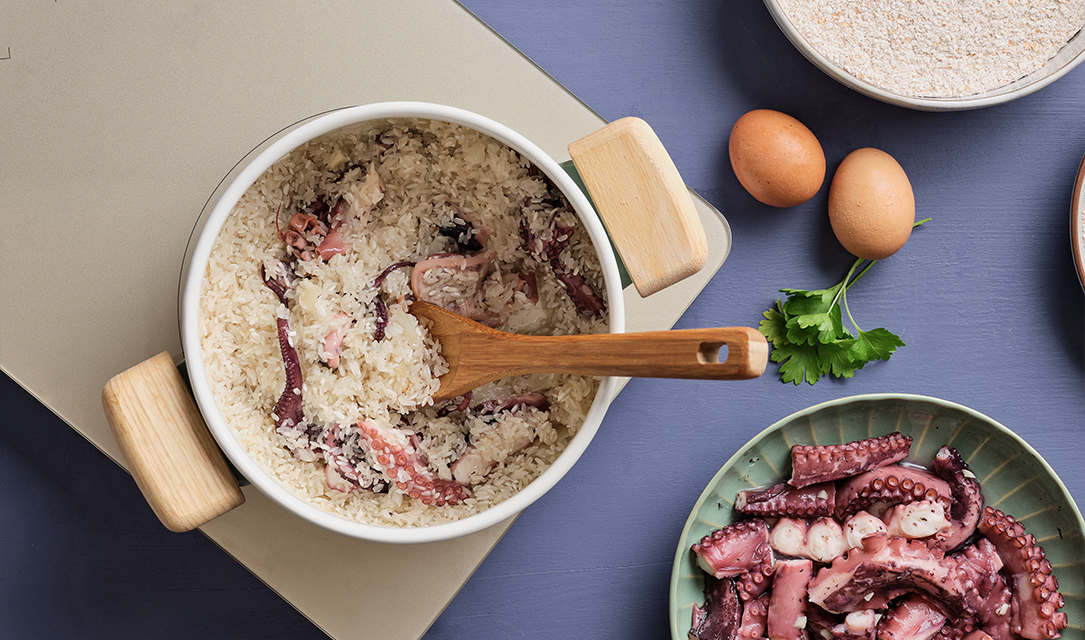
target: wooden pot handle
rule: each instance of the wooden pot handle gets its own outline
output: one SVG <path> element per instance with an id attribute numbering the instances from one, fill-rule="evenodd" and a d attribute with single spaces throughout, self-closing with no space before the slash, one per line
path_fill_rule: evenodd
<path id="1" fill-rule="evenodd" d="M 189 531 L 242 504 L 245 499 L 222 453 L 208 429 L 180 373 L 168 352 L 164 352 L 114 377 L 104 386 L 103 401 L 105 412 L 128 468 L 151 508 L 169 530 L 177 532 Z"/>
<path id="2" fill-rule="evenodd" d="M 641 119 L 628 117 L 616 121 L 568 145 L 568 150 L 615 247 L 640 295 L 645 297 L 698 272 L 705 263 L 708 249 L 704 228 L 688 190 L 667 151 L 652 129 Z"/>

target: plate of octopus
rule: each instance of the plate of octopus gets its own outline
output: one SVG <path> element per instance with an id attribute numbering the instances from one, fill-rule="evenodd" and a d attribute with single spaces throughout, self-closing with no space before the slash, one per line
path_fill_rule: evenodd
<path id="1" fill-rule="evenodd" d="M 1042 456 L 1009 429 L 966 407 L 926 396 L 877 394 L 849 397 L 813 406 L 772 425 L 739 450 L 717 473 L 694 506 L 678 543 L 670 584 L 670 623 L 672 640 L 751 639 L 766 637 L 776 640 L 1014 640 L 1085 639 L 1085 522 L 1068 491 Z"/>

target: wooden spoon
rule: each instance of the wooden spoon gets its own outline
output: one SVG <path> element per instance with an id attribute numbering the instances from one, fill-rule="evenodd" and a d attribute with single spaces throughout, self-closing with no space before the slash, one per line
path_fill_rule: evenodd
<path id="1" fill-rule="evenodd" d="M 562 373 L 586 375 L 729 380 L 751 379 L 761 375 L 767 366 L 768 346 L 765 337 L 753 328 L 733 327 L 608 334 L 590 334 L 555 336 L 531 336 L 507 333 L 490 328 L 433 304 L 415 300 L 410 306 L 410 313 L 427 321 L 430 333 L 441 343 L 441 353 L 451 368 L 440 379 L 440 387 L 433 397 L 434 403 L 446 401 L 488 382 L 516 375 L 536 373 Z M 722 346 L 727 346 L 727 358 L 720 363 L 719 354 Z"/>

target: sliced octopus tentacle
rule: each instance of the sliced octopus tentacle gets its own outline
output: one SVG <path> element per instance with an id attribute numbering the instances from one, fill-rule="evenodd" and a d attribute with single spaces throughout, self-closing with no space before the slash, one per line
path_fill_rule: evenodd
<path id="1" fill-rule="evenodd" d="M 761 554 L 761 560 L 755 564 L 746 572 L 735 577 L 736 585 L 740 598 L 748 605 L 755 600 L 763 597 L 770 589 L 776 565 L 776 559 L 774 554 L 770 552 Z"/>
<path id="2" fill-rule="evenodd" d="M 899 538 L 888 539 L 884 533 L 865 537 L 862 547 L 850 550 L 819 571 L 810 585 L 809 600 L 830 611 L 842 613 L 875 607 L 875 603 L 885 602 L 907 591 L 918 592 L 937 600 L 946 612 L 955 616 L 971 614 L 964 592 L 964 588 L 951 563 L 944 562 L 944 554 L 921 543 Z"/>
<path id="3" fill-rule="evenodd" d="M 1011 577 L 1014 600 L 1019 610 L 1011 630 L 1029 640 L 1046 640 L 1060 637 L 1060 631 L 1066 627 L 1068 622 L 1066 613 L 1059 611 L 1064 605 L 1064 600 L 1058 589 L 1058 581 L 1052 573 L 1050 562 L 1046 560 L 1043 548 L 1036 541 L 1034 535 L 1026 533 L 1024 526 L 1014 518 L 989 506 L 984 509 L 978 530 L 992 542 Z"/>
<path id="4" fill-rule="evenodd" d="M 410 282 L 412 292 L 416 299 L 432 303 L 469 318 L 491 326 L 499 326 L 501 318 L 486 307 L 481 284 L 488 273 L 496 255 L 492 250 L 472 255 L 445 253 L 435 254 L 415 263 Z M 473 283 L 463 282 L 462 290 L 450 295 L 445 280 L 428 278 L 427 273 L 438 269 L 448 270 L 453 273 L 472 273 L 477 277 Z"/>
<path id="5" fill-rule="evenodd" d="M 329 488 L 345 494 L 356 488 L 360 488 L 379 493 L 387 489 L 387 483 L 375 473 L 364 458 L 364 454 L 356 444 L 357 432 L 349 433 L 338 424 L 331 424 L 326 431 L 323 450 L 326 466 L 326 480 Z"/>
<path id="6" fill-rule="evenodd" d="M 767 620 L 766 624 L 768 636 L 774 640 L 799 640 L 805 637 L 806 615 L 806 594 L 813 570 L 813 563 L 810 559 L 778 560 L 769 600 Z"/>
<path id="7" fill-rule="evenodd" d="M 952 500 L 948 513 L 950 524 L 948 530 L 938 533 L 930 543 L 940 549 L 947 552 L 960 546 L 975 533 L 983 511 L 984 500 L 979 483 L 957 450 L 948 446 L 944 446 L 939 449 L 931 465 L 934 472 L 949 484 Z"/>
<path id="8" fill-rule="evenodd" d="M 837 507 L 837 489 L 833 483 L 823 483 L 800 488 L 796 488 L 782 482 L 765 489 L 750 489 L 739 491 L 734 507 L 740 514 L 767 517 L 816 517 L 832 515 Z"/>
<path id="9" fill-rule="evenodd" d="M 808 607 L 807 612 L 807 619 L 808 639 L 813 640 L 874 640 L 878 615 L 872 610 L 868 609 L 849 613 L 845 615 L 831 613 L 819 607 Z"/>
<path id="10" fill-rule="evenodd" d="M 276 425 L 276 430 L 293 456 L 299 460 L 312 461 L 319 459 L 322 427 L 306 421 L 303 410 L 303 375 L 298 355 L 294 345 L 288 319 L 284 318 L 276 318 L 277 337 L 284 366 L 286 379 L 283 390 L 272 411 L 272 417 Z M 288 269 L 277 267 L 276 273 L 268 275 L 261 264 L 261 276 L 266 286 L 274 293 L 281 303 L 286 304 L 285 290 L 288 285 Z"/>
<path id="11" fill-rule="evenodd" d="M 477 484 L 498 465 L 506 459 L 518 454 L 534 441 L 536 436 L 534 429 L 523 431 L 507 421 L 493 421 L 486 428 L 475 436 L 461 455 L 452 464 L 450 468 L 453 478 L 462 485 Z M 544 394 L 538 392 L 514 396 L 502 401 L 488 401 L 474 408 L 474 412 L 486 415 L 492 415 L 500 411 L 521 412 L 531 410 L 548 411 L 550 405 Z"/>
<path id="12" fill-rule="evenodd" d="M 764 636 L 766 629 L 769 595 L 765 593 L 755 599 L 743 602 L 743 608 L 739 626 L 735 634 L 737 638 L 745 640 L 753 640 Z"/>
<path id="13" fill-rule="evenodd" d="M 893 506 L 883 517 L 886 523 L 886 529 L 889 537 L 902 537 L 910 539 L 924 539 L 940 535 L 950 530 L 951 524 L 941 503 L 927 500 L 920 500 Z"/>
<path id="14" fill-rule="evenodd" d="M 738 521 L 728 525 L 705 536 L 691 547 L 699 566 L 708 574 L 718 578 L 738 576 L 749 571 L 763 562 L 765 558 L 772 556 L 772 549 L 769 543 L 767 525 L 760 519 Z"/>
<path id="15" fill-rule="evenodd" d="M 401 261 L 392 264 L 384 269 L 374 280 L 372 285 L 377 292 L 373 299 L 374 314 L 375 318 L 374 341 L 379 342 L 383 340 L 386 336 L 386 332 L 389 321 L 389 314 L 387 306 L 379 292 L 380 288 L 387 276 L 397 269 L 407 267 L 412 267 L 416 264 L 412 261 Z"/>
<path id="16" fill-rule="evenodd" d="M 276 424 L 276 430 L 293 456 L 299 460 L 312 461 L 319 459 L 318 451 L 320 443 L 322 427 L 306 422 L 303 411 L 303 377 L 297 351 L 293 345 L 288 320 L 281 318 L 277 318 L 277 334 L 286 374 L 284 389 L 273 409 L 272 416 Z"/>
<path id="17" fill-rule="evenodd" d="M 917 594 L 909 594 L 888 610 L 877 626 L 877 635 L 879 640 L 929 640 L 936 635 L 943 626 L 947 619 L 944 613 L 925 598 Z"/>
<path id="18" fill-rule="evenodd" d="M 944 508 L 949 508 L 952 501 L 950 487 L 944 480 L 921 469 L 893 464 L 858 474 L 845 481 L 838 490 L 836 496 L 837 516 L 844 517 L 877 503 L 896 504 L 910 502 L 923 499 L 942 502 Z"/>
<path id="19" fill-rule="evenodd" d="M 862 541 L 866 536 L 888 532 L 884 521 L 865 511 L 861 510 L 845 519 L 844 530 L 846 545 L 848 549 L 862 547 Z"/>
<path id="20" fill-rule="evenodd" d="M 776 552 L 786 556 L 797 557 L 804 556 L 807 542 L 807 535 L 809 528 L 809 522 L 805 520 L 787 517 L 779 519 L 770 531 L 769 537 L 771 546 Z"/>
<path id="21" fill-rule="evenodd" d="M 377 470 L 385 474 L 393 486 L 400 492 L 424 503 L 438 506 L 458 504 L 470 497 L 467 490 L 457 482 L 437 479 L 428 468 L 421 453 L 406 435 L 393 429 L 382 428 L 370 421 L 364 420 L 356 424 L 369 446 L 369 463 Z"/>
<path id="22" fill-rule="evenodd" d="M 976 611 L 976 621 L 996 640 L 1012 640 L 1014 634 L 1010 631 L 1012 607 L 1012 593 L 1001 572 L 1003 563 L 993 543 L 985 538 L 979 538 L 976 542 L 965 547 L 952 557 L 956 565 L 956 571 L 966 588 L 965 593 L 969 601 L 969 607 Z M 962 637 L 973 628 L 962 629 Z"/>
<path id="23" fill-rule="evenodd" d="M 788 483 L 796 487 L 802 487 L 817 483 L 836 480 L 848 477 L 902 460 L 908 456 L 912 440 L 911 436 L 904 436 L 898 432 L 894 433 L 841 444 L 819 445 L 796 445 L 791 448 L 792 473 Z"/>
<path id="24" fill-rule="evenodd" d="M 688 635 L 689 640 L 717 640 L 721 638 L 729 639 L 734 637 L 741 623 L 742 605 L 738 598 L 733 579 L 727 578 L 719 579 L 706 574 L 705 579 L 705 606 L 694 605 L 692 615 L 692 627 Z"/>
<path id="25" fill-rule="evenodd" d="M 583 275 L 572 270 L 564 258 L 564 253 L 571 241 L 574 227 L 560 219 L 560 215 L 554 213 L 544 234 L 538 235 L 532 231 L 530 221 L 531 214 L 537 211 L 535 204 L 529 197 L 522 203 L 519 229 L 523 248 L 534 256 L 541 262 L 550 266 L 555 276 L 581 314 L 587 317 L 598 316 L 606 312 L 606 302 L 587 281 Z"/>

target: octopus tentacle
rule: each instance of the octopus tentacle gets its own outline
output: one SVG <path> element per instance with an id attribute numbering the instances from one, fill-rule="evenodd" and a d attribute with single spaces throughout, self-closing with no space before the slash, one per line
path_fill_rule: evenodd
<path id="1" fill-rule="evenodd" d="M 953 565 L 944 561 L 944 554 L 921 543 L 899 538 L 889 538 L 884 534 L 876 534 L 864 538 L 862 547 L 850 550 L 847 554 L 834 559 L 830 565 L 821 569 L 810 584 L 809 600 L 830 611 L 843 613 L 870 608 L 908 591 L 918 592 L 937 600 L 946 612 L 954 616 L 971 614 L 961 581 L 953 570 Z"/>
<path id="2" fill-rule="evenodd" d="M 744 601 L 739 627 L 735 633 L 736 638 L 746 640 L 754 640 L 764 636 L 766 629 L 769 595 L 765 593 L 750 601 Z M 740 590 L 739 595 L 743 597 Z"/>
<path id="3" fill-rule="evenodd" d="M 304 461 L 314 461 L 319 458 L 320 436 L 322 428 L 307 422 L 304 417 L 302 396 L 303 388 L 303 375 L 298 354 L 293 343 L 292 333 L 287 318 L 276 318 L 277 336 L 286 377 L 284 388 L 272 411 L 272 417 L 276 425 L 276 430 L 294 457 Z M 285 307 L 286 304 L 286 290 L 289 284 L 289 270 L 285 262 L 278 262 L 274 273 L 268 274 L 262 264 L 260 268 L 262 280 Z"/>
<path id="4" fill-rule="evenodd" d="M 941 502 L 945 509 L 949 508 L 952 501 L 950 488 L 947 482 L 936 476 L 921 469 L 894 464 L 858 474 L 844 482 L 836 493 L 837 513 L 841 518 L 878 503 L 897 504 L 926 499 Z"/>
<path id="5" fill-rule="evenodd" d="M 830 613 L 819 607 L 810 607 L 807 611 L 807 627 L 809 631 L 808 636 L 811 640 L 863 640 L 873 640 L 876 632 L 876 624 L 879 617 L 874 610 L 866 609 L 842 615 Z"/>
<path id="6" fill-rule="evenodd" d="M 979 538 L 975 544 L 968 545 L 952 557 L 956 565 L 956 571 L 965 586 L 965 595 L 969 600 L 969 606 L 976 611 L 976 620 L 985 630 L 997 640 L 1012 640 L 1013 636 L 1010 629 L 1012 607 L 1011 602 L 1012 594 L 1001 572 L 1003 563 L 993 543 L 985 538 Z M 965 628 L 961 636 L 971 632 L 973 628 Z"/>
<path id="7" fill-rule="evenodd" d="M 705 572 L 717 578 L 738 576 L 760 565 L 766 557 L 772 558 L 772 549 L 769 543 L 768 530 L 764 521 L 759 519 L 737 521 L 705 536 L 691 547 L 699 565 Z"/>
<path id="8" fill-rule="evenodd" d="M 831 516 L 836 509 L 838 499 L 836 486 L 831 482 L 796 488 L 782 482 L 766 489 L 747 489 L 739 492 L 734 507 L 742 515 L 753 515 L 765 517 L 814 517 Z"/>
<path id="9" fill-rule="evenodd" d="M 770 552 L 761 554 L 761 560 L 744 573 L 735 578 L 737 590 L 742 601 L 749 607 L 755 600 L 761 599 L 767 593 L 771 586 L 776 564 L 775 555 Z M 766 601 L 763 606 L 768 606 Z"/>
<path id="10" fill-rule="evenodd" d="M 866 511 L 861 510 L 846 519 L 843 527 L 844 531 L 846 546 L 849 549 L 862 546 L 862 540 L 867 536 L 879 533 L 887 533 L 887 528 L 884 522 Z"/>
<path id="11" fill-rule="evenodd" d="M 878 624 L 877 633 L 879 640 L 928 640 L 937 634 L 946 622 L 946 616 L 935 606 L 918 594 L 910 594 L 894 605 L 886 614 Z"/>
<path id="12" fill-rule="evenodd" d="M 948 446 L 944 446 L 939 449 L 931 465 L 934 472 L 949 484 L 952 498 L 952 502 L 947 514 L 950 520 L 950 529 L 937 533 L 930 543 L 943 551 L 949 551 L 961 545 L 973 535 L 981 518 L 984 505 L 984 499 L 978 482 L 957 450 Z"/>
<path id="13" fill-rule="evenodd" d="M 495 420 L 491 420 L 487 427 L 473 436 L 465 451 L 451 464 L 450 469 L 453 478 L 462 485 L 470 485 L 478 483 L 503 461 L 519 453 L 531 444 L 537 436 L 534 429 L 525 430 L 511 422 Z M 505 400 L 489 401 L 482 403 L 473 409 L 482 415 L 492 415 L 502 411 L 521 413 L 533 410 L 544 412 L 549 410 L 549 402 L 544 394 L 538 392 L 514 396 Z M 485 408 L 485 413 L 479 411 L 480 407 Z"/>
<path id="14" fill-rule="evenodd" d="M 817 483 L 841 479 L 903 460 L 909 455 L 912 438 L 895 432 L 890 434 L 840 444 L 818 445 L 796 445 L 791 448 L 792 473 L 788 483 L 796 487 L 802 487 Z"/>
<path id="15" fill-rule="evenodd" d="M 457 482 L 437 479 L 427 467 L 421 453 L 403 433 L 392 429 L 382 428 L 370 421 L 364 420 L 357 424 L 358 430 L 369 444 L 369 463 L 377 470 L 384 473 L 397 490 L 428 505 L 433 504 L 439 506 L 461 503 L 469 497 L 467 490 Z"/>
<path id="16" fill-rule="evenodd" d="M 984 508 L 978 530 L 992 542 L 1011 577 L 1014 600 L 1018 607 L 1018 613 L 1012 626 L 1012 631 L 1030 640 L 1046 640 L 1060 637 L 1060 631 L 1067 626 L 1067 615 L 1059 610 L 1064 606 L 1064 599 L 1058 589 L 1058 581 L 1052 573 L 1050 562 L 1046 560 L 1043 548 L 1036 541 L 1034 535 L 1026 533 L 1024 526 L 1014 518 L 989 506 Z"/>
<path id="17" fill-rule="evenodd" d="M 326 431 L 323 450 L 326 466 L 325 470 L 327 485 L 333 490 L 346 494 L 356 488 L 361 488 L 378 493 L 386 489 L 387 483 L 375 473 L 364 458 L 364 454 L 357 445 L 357 431 L 349 432 L 337 424 L 331 424 Z"/>
<path id="18" fill-rule="evenodd" d="M 741 623 L 742 609 L 733 580 L 729 578 L 718 579 L 709 575 L 705 575 L 705 606 L 694 605 L 692 616 L 692 627 L 688 634 L 689 640 L 715 640 L 721 638 L 733 638 Z"/>
<path id="19" fill-rule="evenodd" d="M 778 561 L 769 598 L 767 620 L 766 624 L 768 636 L 774 640 L 799 640 L 805 636 L 806 616 L 806 593 L 813 571 L 813 562 L 807 558 L 799 560 L 784 560 Z"/>
<path id="20" fill-rule="evenodd" d="M 606 302 L 587 281 L 583 275 L 571 269 L 564 258 L 565 250 L 569 246 L 575 226 L 565 223 L 557 213 L 551 219 L 548 227 L 542 234 L 536 234 L 531 227 L 531 218 L 539 212 L 537 205 L 531 198 L 526 198 L 522 204 L 519 228 L 523 248 L 544 264 L 549 264 L 559 283 L 569 296 L 581 315 L 588 317 L 600 316 L 606 309 Z"/>

